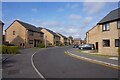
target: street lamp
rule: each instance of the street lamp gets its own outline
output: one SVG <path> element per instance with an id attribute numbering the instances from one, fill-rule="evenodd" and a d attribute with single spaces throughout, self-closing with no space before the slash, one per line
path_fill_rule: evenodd
<path id="1" fill-rule="evenodd" d="M 45 49 L 47 46 L 47 39 L 46 41 L 47 37 L 46 35 L 45 38 Z"/>

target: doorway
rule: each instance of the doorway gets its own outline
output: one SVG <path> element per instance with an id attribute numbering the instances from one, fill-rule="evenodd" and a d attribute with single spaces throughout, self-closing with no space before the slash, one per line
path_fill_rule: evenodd
<path id="1" fill-rule="evenodd" d="M 98 50 L 98 42 L 95 43 L 96 47 L 96 50 Z"/>

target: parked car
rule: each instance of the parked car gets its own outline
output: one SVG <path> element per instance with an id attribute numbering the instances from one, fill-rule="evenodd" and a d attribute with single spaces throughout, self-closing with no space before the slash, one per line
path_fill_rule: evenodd
<path id="1" fill-rule="evenodd" d="M 80 44 L 78 48 L 81 50 L 94 50 L 95 48 L 94 49 L 94 44 L 81 44 L 81 46 Z"/>
<path id="2" fill-rule="evenodd" d="M 78 48 L 80 46 L 76 44 L 75 45 L 74 43 L 73 48 Z"/>
<path id="3" fill-rule="evenodd" d="M 13 44 L 7 44 L 7 46 L 16 46 Z"/>

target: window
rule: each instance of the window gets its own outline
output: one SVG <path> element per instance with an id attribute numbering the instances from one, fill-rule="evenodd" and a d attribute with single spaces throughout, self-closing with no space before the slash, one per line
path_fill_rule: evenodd
<path id="1" fill-rule="evenodd" d="M 103 40 L 103 47 L 110 47 L 110 40 Z"/>
<path id="2" fill-rule="evenodd" d="M 13 35 L 15 35 L 15 31 L 13 31 Z"/>
<path id="3" fill-rule="evenodd" d="M 119 47 L 120 43 L 120 40 L 119 39 L 115 39 L 115 47 Z"/>
<path id="4" fill-rule="evenodd" d="M 33 36 L 33 31 L 29 31 L 29 35 Z"/>
<path id="5" fill-rule="evenodd" d="M 33 44 L 33 40 L 29 40 L 29 44 Z"/>
<path id="6" fill-rule="evenodd" d="M 40 33 L 40 37 L 43 37 L 43 34 Z"/>
<path id="7" fill-rule="evenodd" d="M 103 24 L 102 30 L 105 31 L 109 31 L 110 28 L 109 23 L 104 23 L 106 24 Z"/>
<path id="8" fill-rule="evenodd" d="M 120 21 L 117 21 L 117 28 L 120 29 Z"/>

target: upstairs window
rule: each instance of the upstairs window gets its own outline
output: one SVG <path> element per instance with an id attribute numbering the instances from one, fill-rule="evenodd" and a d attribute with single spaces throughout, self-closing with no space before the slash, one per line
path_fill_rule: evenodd
<path id="1" fill-rule="evenodd" d="M 110 47 L 110 40 L 103 40 L 103 47 Z"/>
<path id="2" fill-rule="evenodd" d="M 33 33 L 33 31 L 29 31 L 29 35 L 32 36 L 33 36 L 34 31 Z"/>
<path id="3" fill-rule="evenodd" d="M 104 25 L 103 23 L 102 30 L 103 31 L 109 31 L 110 30 L 110 26 L 109 23 L 105 23 Z"/>
<path id="4" fill-rule="evenodd" d="M 119 47 L 120 45 L 120 40 L 119 39 L 115 39 L 115 47 Z"/>
<path id="5" fill-rule="evenodd" d="M 29 44 L 33 44 L 33 40 L 29 40 Z"/>
<path id="6" fill-rule="evenodd" d="M 40 37 L 43 37 L 43 35 L 44 34 L 40 33 Z"/>
<path id="7" fill-rule="evenodd" d="M 13 35 L 15 35 L 15 31 L 13 31 Z"/>
<path id="8" fill-rule="evenodd" d="M 117 28 L 120 29 L 120 20 L 118 21 L 117 22 Z"/>

